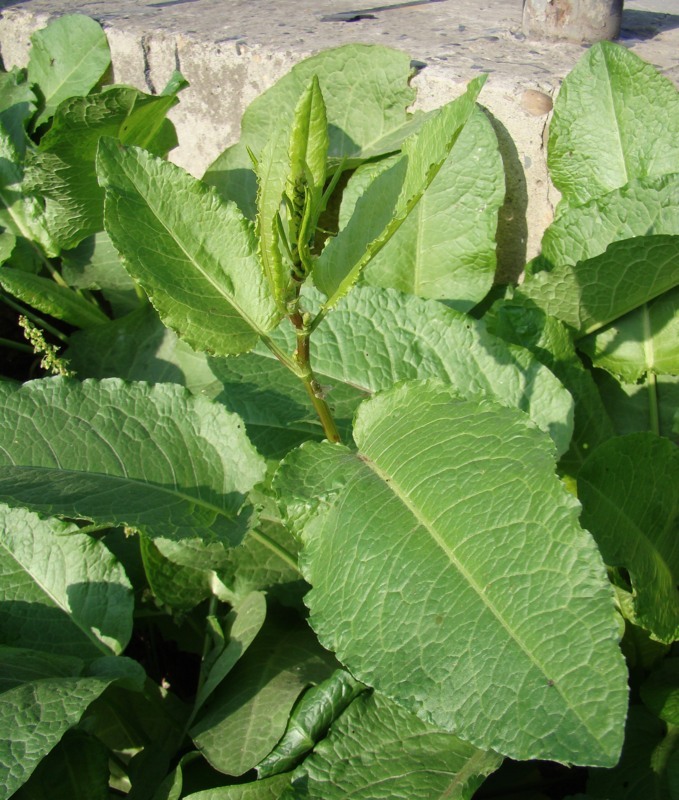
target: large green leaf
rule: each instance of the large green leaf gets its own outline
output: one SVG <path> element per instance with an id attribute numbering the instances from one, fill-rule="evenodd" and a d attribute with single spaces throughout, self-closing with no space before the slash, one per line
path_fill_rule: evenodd
<path id="1" fill-rule="evenodd" d="M 553 182 L 570 205 L 578 205 L 625 185 L 633 179 L 676 172 L 679 161 L 679 94 L 671 82 L 626 48 L 609 42 L 599 42 L 588 51 L 564 80 L 555 103 L 549 138 L 548 163 Z"/>
<path id="2" fill-rule="evenodd" d="M 475 109 L 475 102 L 487 76 L 480 76 L 471 82 L 462 96 L 444 106 L 424 122 L 417 132 L 403 142 L 401 157 L 385 171 L 378 174 L 359 199 L 347 224 L 326 246 L 315 265 L 313 276 L 316 286 L 328 296 L 325 307 L 330 308 L 347 293 L 368 263 L 391 239 L 414 209 L 439 172 Z"/>
<path id="3" fill-rule="evenodd" d="M 661 719 L 672 725 L 679 727 L 679 657 L 664 659 L 657 668 L 653 670 L 640 689 L 641 698 L 646 706 Z"/>
<path id="4" fill-rule="evenodd" d="M 640 236 L 659 235 L 679 235 L 679 173 L 657 177 L 634 179 L 629 183 L 602 196 L 593 198 L 583 205 L 564 209 L 546 230 L 541 243 L 541 253 L 528 267 L 528 273 L 544 270 L 548 271 L 565 264 L 575 264 L 602 254 L 611 243 Z"/>
<path id="5" fill-rule="evenodd" d="M 166 117 L 167 112 L 177 101 L 176 96 L 150 96 L 130 87 L 113 86 L 93 95 L 73 98 L 58 108 L 52 125 L 37 149 L 27 157 L 26 185 L 45 198 L 45 218 L 51 234 L 61 247 L 72 248 L 85 238 L 103 229 L 104 191 L 97 182 L 95 160 L 99 139 L 103 136 L 113 137 L 128 145 L 137 145 L 162 157 L 177 144 L 174 126 Z"/>
<path id="6" fill-rule="evenodd" d="M 24 509 L 11 509 L 0 504 L 0 595 L 2 599 L 0 617 L 1 640 L 4 644 L 64 655 L 93 657 L 103 654 L 120 653 L 128 643 L 132 632 L 133 597 L 131 587 L 122 567 L 102 542 L 80 533 L 76 526 L 51 519 L 44 520 Z"/>
<path id="7" fill-rule="evenodd" d="M 245 437 L 242 421 L 219 405 L 189 394 L 184 388 L 170 384 L 127 384 L 117 379 L 79 382 L 54 379 L 34 381 L 19 388 L 0 383 L 1 422 L 0 427 L 0 498 L 15 505 L 24 505 L 37 511 L 91 519 L 101 524 L 129 525 L 150 536 L 172 539 L 197 538 L 220 545 L 238 543 L 249 526 L 250 510 L 243 509 L 245 494 L 263 477 L 264 463 Z"/>
<path id="8" fill-rule="evenodd" d="M 315 747 L 314 753 L 294 772 L 291 787 L 281 795 L 284 800 L 342 800 L 349 797 L 359 800 L 390 800 L 397 797 L 419 800 L 446 798 L 450 800 L 469 800 L 486 776 L 499 767 L 502 758 L 494 753 L 480 751 L 449 733 L 429 725 L 379 694 L 369 694 L 358 698 L 334 725 L 328 737 Z"/>
<path id="9" fill-rule="evenodd" d="M 46 27 L 34 33 L 31 38 L 32 46 L 28 66 L 28 79 L 31 84 L 36 84 L 41 99 L 41 110 L 34 124 L 39 125 L 50 118 L 59 104 L 67 98 L 86 95 L 100 80 L 110 65 L 110 53 L 106 35 L 98 22 L 84 15 L 77 14 L 63 16 L 53 21 Z"/>
<path id="10" fill-rule="evenodd" d="M 67 731 L 77 724 L 89 705 L 112 683 L 113 679 L 109 678 L 54 678 L 35 681 L 7 691 L 0 696 L 0 728 L 3 732 L 0 744 L 0 800 L 7 800 L 25 783 L 41 761 L 53 748 Z"/>
<path id="11" fill-rule="evenodd" d="M 0 693 L 25 683 L 45 678 L 80 676 L 83 672 L 84 662 L 80 657 L 59 655 L 37 650 L 0 645 Z"/>
<path id="12" fill-rule="evenodd" d="M 499 208 L 504 200 L 504 171 L 493 128 L 480 108 L 476 107 L 439 172 L 404 223 L 380 252 L 370 261 L 363 274 L 363 279 L 371 285 L 391 287 L 427 298 L 449 299 L 452 307 L 463 312 L 477 304 L 488 292 L 492 284 L 496 268 L 495 241 Z"/>
<path id="13" fill-rule="evenodd" d="M 635 383 L 648 374 L 658 375 L 662 374 L 679 375 L 679 286 L 624 316 L 597 332 L 579 341 L 578 348 L 588 355 L 596 366 L 607 370 L 628 383 Z"/>
<path id="14" fill-rule="evenodd" d="M 611 439 L 598 447 L 584 464 L 578 476 L 578 494 L 583 506 L 582 523 L 595 537 L 605 561 L 609 566 L 622 566 L 628 571 L 634 588 L 636 616 L 638 623 L 650 630 L 658 640 L 670 643 L 679 637 L 679 494 L 679 449 L 668 440 L 647 432 Z"/>
<path id="15" fill-rule="evenodd" d="M 256 182 L 248 148 L 258 157 L 268 141 L 281 130 L 291 130 L 295 106 L 315 75 L 318 79 L 326 106 L 330 140 L 329 155 L 335 159 L 357 159 L 376 156 L 397 150 L 401 140 L 397 134 L 408 122 L 407 108 L 414 102 L 415 92 L 408 84 L 413 72 L 410 59 L 405 53 L 379 46 L 352 44 L 323 52 L 299 63 L 285 76 L 251 103 L 243 114 L 240 141 L 225 151 L 210 167 L 203 179 L 216 186 L 224 198 L 235 200 L 246 215 L 254 220 L 255 213 Z"/>
<path id="16" fill-rule="evenodd" d="M 243 218 L 234 204 L 222 202 L 216 193 L 177 167 L 134 148 L 124 149 L 109 140 L 101 140 L 97 169 L 107 193 L 105 208 L 106 229 L 123 257 L 129 272 L 144 288 L 164 322 L 195 348 L 222 355 L 249 351 L 263 334 L 279 323 L 280 314 L 270 293 L 256 253 L 256 241 L 252 225 Z"/>
<path id="17" fill-rule="evenodd" d="M 326 444 L 312 446 L 336 452 L 350 478 L 329 507 L 311 518 L 304 531 L 303 572 L 313 588 L 305 598 L 311 613 L 310 621 L 323 644 L 333 650 L 354 675 L 425 719 L 477 745 L 519 759 L 541 758 L 583 764 L 613 765 L 619 756 L 627 699 L 626 669 L 617 646 L 618 632 L 611 591 L 595 542 L 578 526 L 578 504 L 556 477 L 552 443 L 520 413 L 489 400 L 462 400 L 441 384 L 408 383 L 368 400 L 359 408 L 354 435 L 359 452 L 347 462 L 347 449 Z"/>
<path id="18" fill-rule="evenodd" d="M 649 235 L 613 242 L 599 255 L 573 264 L 567 263 L 552 270 L 534 273 L 519 287 L 519 295 L 530 299 L 547 314 L 556 317 L 571 327 L 581 336 L 591 333 L 667 291 L 679 285 L 679 235 Z"/>
<path id="19" fill-rule="evenodd" d="M 338 381 L 352 385 L 367 394 L 389 388 L 399 381 L 432 378 L 443 380 L 464 396 L 488 394 L 503 403 L 526 411 L 540 428 L 550 433 L 560 454 L 566 450 L 572 433 L 572 400 L 555 376 L 525 349 L 511 345 L 488 333 L 482 323 L 434 301 L 428 301 L 392 290 L 369 287 L 356 287 L 313 334 L 312 359 L 321 383 L 331 387 Z M 333 395 L 331 388 L 327 399 L 332 405 Z"/>
<path id="20" fill-rule="evenodd" d="M 305 687 L 328 678 L 336 666 L 331 656 L 320 648 L 308 626 L 295 615 L 272 619 L 272 613 L 255 640 L 230 674 L 229 680 L 215 691 L 190 732 L 195 743 L 211 764 L 220 771 L 232 775 L 242 775 L 260 762 L 272 749 L 284 733 L 291 709 Z"/>

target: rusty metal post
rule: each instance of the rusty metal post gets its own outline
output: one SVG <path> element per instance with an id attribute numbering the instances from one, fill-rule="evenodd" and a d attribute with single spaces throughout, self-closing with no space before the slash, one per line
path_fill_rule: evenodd
<path id="1" fill-rule="evenodd" d="M 613 39 L 619 36 L 623 4 L 623 0 L 524 0 L 523 15 L 523 32 L 530 36 L 540 38 L 562 39 L 584 43 L 592 43 L 606 39 Z"/>

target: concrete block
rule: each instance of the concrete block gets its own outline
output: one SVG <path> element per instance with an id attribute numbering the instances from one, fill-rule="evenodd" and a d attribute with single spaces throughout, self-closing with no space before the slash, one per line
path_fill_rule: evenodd
<path id="1" fill-rule="evenodd" d="M 223 149 L 238 139 L 240 117 L 250 101 L 302 59 L 320 50 L 350 42 L 376 43 L 401 49 L 427 65 L 413 81 L 419 93 L 415 108 L 432 109 L 460 94 L 469 80 L 482 71 L 490 74 L 479 101 L 488 109 L 497 130 L 507 170 L 508 198 L 501 216 L 499 236 L 504 254 L 502 274 L 516 275 L 526 259 L 537 254 L 542 233 L 552 219 L 558 194 L 548 180 L 545 145 L 553 99 L 562 80 L 583 53 L 583 46 L 572 42 L 529 39 L 522 31 L 522 0 L 408 0 L 401 2 L 366 0 L 195 0 L 105 0 L 8 0 L 0 14 L 0 54 L 6 68 L 27 63 L 31 33 L 53 17 L 69 13 L 84 13 L 102 22 L 111 44 L 115 80 L 152 92 L 161 90 L 174 69 L 179 69 L 191 84 L 171 114 L 178 130 L 180 145 L 171 156 L 174 162 L 199 177 Z M 679 0 L 628 0 L 623 14 L 621 42 L 679 84 Z"/>

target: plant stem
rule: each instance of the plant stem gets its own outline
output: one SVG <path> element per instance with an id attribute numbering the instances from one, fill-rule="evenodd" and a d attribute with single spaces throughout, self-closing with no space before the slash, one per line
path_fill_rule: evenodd
<path id="1" fill-rule="evenodd" d="M 295 310 L 289 317 L 296 330 L 297 340 L 297 345 L 294 355 L 295 360 L 299 368 L 299 376 L 303 383 L 315 410 L 320 420 L 327 439 L 331 442 L 340 442 L 341 438 L 338 431 L 331 411 L 323 396 L 321 387 L 316 380 L 311 368 L 310 353 L 310 333 L 299 310 Z"/>
<path id="2" fill-rule="evenodd" d="M 647 375 L 647 379 L 646 383 L 648 395 L 649 411 L 649 420 L 650 430 L 657 435 L 660 435 L 659 413 L 658 408 L 657 381 L 655 373 L 650 370 Z"/>

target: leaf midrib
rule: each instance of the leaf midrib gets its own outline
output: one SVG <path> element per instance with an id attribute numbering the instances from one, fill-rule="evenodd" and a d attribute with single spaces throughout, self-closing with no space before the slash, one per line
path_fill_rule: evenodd
<path id="1" fill-rule="evenodd" d="M 221 297 L 225 300 L 245 323 L 260 337 L 265 337 L 265 330 L 258 327 L 254 321 L 242 309 L 234 297 L 226 293 L 216 280 L 212 278 L 186 248 L 182 240 L 177 237 L 164 221 L 159 212 L 157 205 L 152 202 L 152 192 L 151 198 L 147 198 L 127 168 L 127 163 L 122 163 L 122 168 L 128 180 L 140 198 L 169 237 L 177 246 L 184 255 L 187 260 L 216 292 Z"/>
<path id="2" fill-rule="evenodd" d="M 552 680 L 552 676 L 536 658 L 519 637 L 517 633 L 509 626 L 499 611 L 489 600 L 478 583 L 457 558 L 429 520 L 421 514 L 418 508 L 413 504 L 405 491 L 396 481 L 394 476 L 383 471 L 372 459 L 361 453 L 361 461 L 367 465 L 387 488 L 391 490 L 396 499 L 409 511 L 414 518 L 427 532 L 433 541 L 467 582 L 481 601 L 536 668 L 544 675 L 547 680 Z M 573 714 L 577 717 L 583 727 L 590 735 L 592 739 L 600 747 L 599 738 L 579 712 L 577 706 L 571 703 L 568 697 L 564 693 L 558 676 L 554 676 L 554 681 L 549 685 L 557 691 Z"/>

